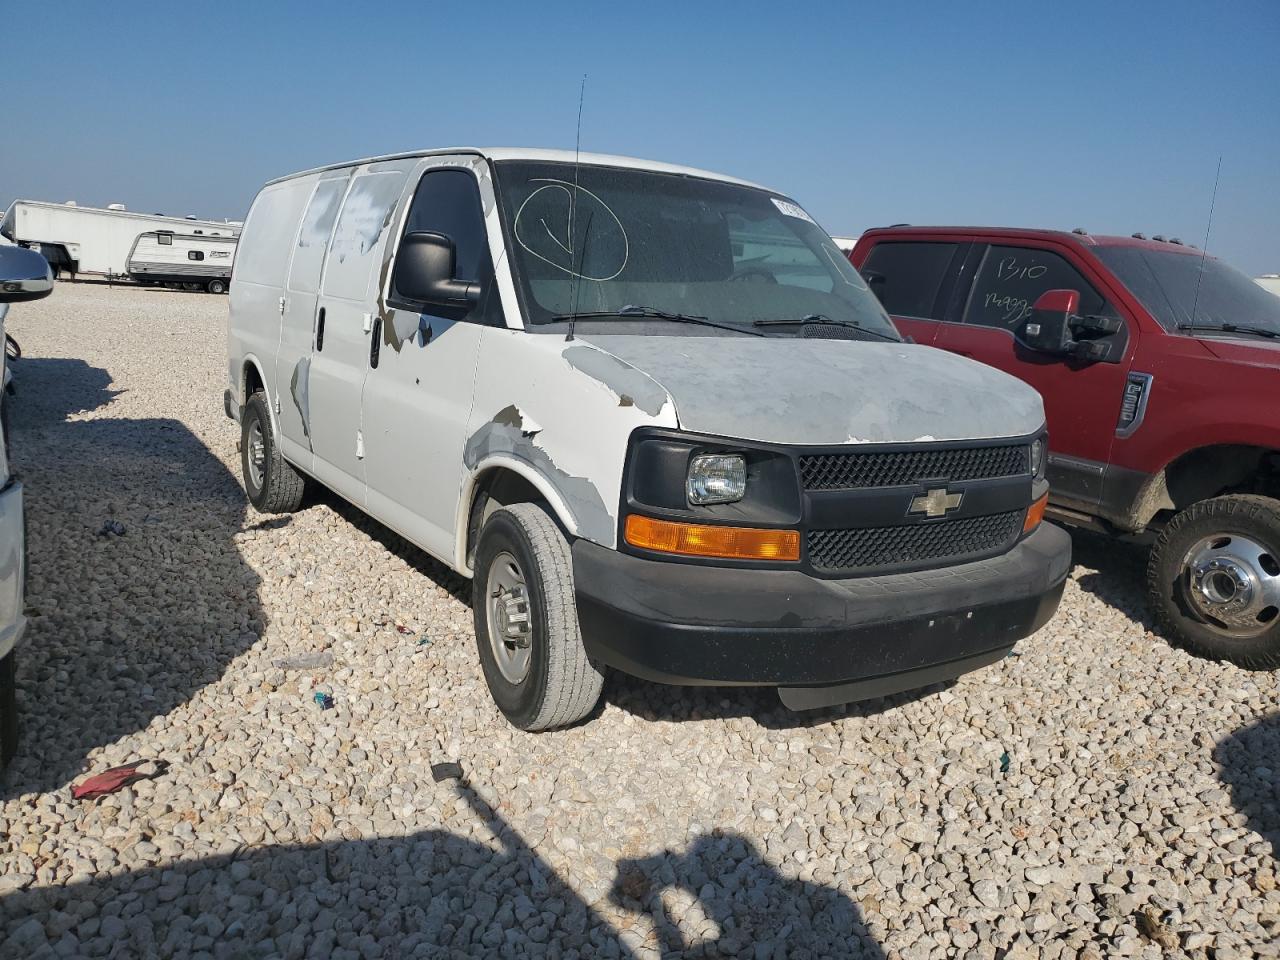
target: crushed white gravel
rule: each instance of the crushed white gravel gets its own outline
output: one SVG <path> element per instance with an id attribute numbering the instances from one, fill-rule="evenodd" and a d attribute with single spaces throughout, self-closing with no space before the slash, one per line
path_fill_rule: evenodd
<path id="1" fill-rule="evenodd" d="M 0 956 L 611 957 L 1198 957 L 1280 957 L 1280 723 L 1277 675 L 1192 659 L 1152 634 L 1141 596 L 1141 554 L 1077 535 L 1077 561 L 1058 617 L 1004 662 L 944 687 L 812 715 L 788 714 L 771 691 L 668 688 L 613 675 L 601 714 L 575 729 L 534 736 L 510 729 L 489 701 L 475 655 L 467 583 L 328 494 L 287 518 L 255 516 L 240 490 L 236 426 L 223 415 L 226 297 L 63 283 L 47 301 L 14 307 L 8 326 L 24 348 L 13 405 L 15 464 L 26 485 L 30 543 L 29 632 L 19 654 L 19 704 L 26 724 L 18 757 L 0 784 Z M 97 801 L 72 801 L 68 785 L 112 766 L 146 758 L 168 761 L 166 772 Z M 456 760 L 468 781 L 433 781 L 431 764 Z M 330 665 L 288 667 L 289 658 L 328 652 Z"/>

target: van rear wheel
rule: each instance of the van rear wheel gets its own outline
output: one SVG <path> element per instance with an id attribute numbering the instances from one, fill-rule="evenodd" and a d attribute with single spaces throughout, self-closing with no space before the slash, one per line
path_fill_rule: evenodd
<path id="1" fill-rule="evenodd" d="M 1230 495 L 1199 502 L 1176 515 L 1165 527 L 1151 553 L 1148 568 L 1148 592 L 1159 621 L 1174 643 L 1199 656 L 1226 660 L 1249 669 L 1266 670 L 1280 667 L 1280 500 L 1254 495 Z"/>
<path id="2" fill-rule="evenodd" d="M 540 731 L 570 725 L 590 715 L 600 698 L 604 676 L 589 660 L 579 631 L 569 544 L 551 517 L 539 505 L 524 503 L 498 509 L 486 521 L 479 536 L 473 582 L 473 611 L 478 651 L 486 681 L 495 703 L 513 726 L 526 731 Z"/>
<path id="3" fill-rule="evenodd" d="M 258 511 L 266 513 L 289 513 L 299 509 L 305 492 L 305 478 L 282 457 L 276 445 L 265 392 L 258 391 L 250 396 L 241 418 L 242 433 L 241 444 L 242 474 L 247 495 L 250 501 Z"/>

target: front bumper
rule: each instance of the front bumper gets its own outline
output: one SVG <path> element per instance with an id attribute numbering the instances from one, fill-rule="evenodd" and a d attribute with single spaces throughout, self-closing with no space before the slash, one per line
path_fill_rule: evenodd
<path id="1" fill-rule="evenodd" d="M 22 636 L 26 625 L 24 613 L 25 569 L 25 534 L 23 518 L 23 491 L 21 482 L 12 481 L 0 491 L 0 658 L 8 656 Z"/>
<path id="2" fill-rule="evenodd" d="M 673 684 L 779 686 L 786 705 L 799 709 L 880 696 L 952 678 L 1004 656 L 1018 640 L 1038 630 L 1055 613 L 1071 561 L 1071 538 L 1056 526 L 1045 524 L 1003 556 L 921 572 L 840 580 L 815 579 L 799 571 L 743 569 L 671 563 L 637 558 L 580 539 L 572 545 L 578 614 L 586 649 L 595 660 L 641 678 Z"/>

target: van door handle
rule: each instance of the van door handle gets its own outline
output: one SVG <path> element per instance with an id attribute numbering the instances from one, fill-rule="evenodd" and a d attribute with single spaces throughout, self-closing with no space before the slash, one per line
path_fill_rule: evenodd
<path id="1" fill-rule="evenodd" d="M 315 348 L 317 352 L 322 351 L 323 347 L 325 318 L 326 316 L 326 308 L 320 307 L 318 314 L 316 333 Z"/>
<path id="2" fill-rule="evenodd" d="M 380 347 L 380 337 L 382 326 L 382 321 L 380 317 L 375 319 L 373 325 L 371 333 L 370 360 L 370 367 L 376 369 L 379 363 Z"/>

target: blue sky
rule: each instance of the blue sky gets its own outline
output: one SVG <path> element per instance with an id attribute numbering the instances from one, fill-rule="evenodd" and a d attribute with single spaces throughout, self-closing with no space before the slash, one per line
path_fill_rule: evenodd
<path id="1" fill-rule="evenodd" d="M 1124 233 L 1140 230 L 1202 242 L 1218 156 L 1224 159 L 1210 248 L 1251 274 L 1280 271 L 1280 1 L 1212 3 L 636 3 L 632 4 L 257 2 L 224 1 L 214 5 L 158 5 L 67 3 L 56 17 L 30 17 L 6 39 L 3 72 L 5 119 L 0 164 L 0 203 L 20 196 L 208 216 L 242 216 L 258 186 L 269 178 L 327 162 L 417 147 L 468 144 L 573 147 L 579 80 L 588 74 L 582 148 L 692 164 L 760 181 L 796 197 L 835 235 L 891 222 L 1025 225 Z M 0 19 L 18 18 L 21 7 L 0 11 Z"/>

